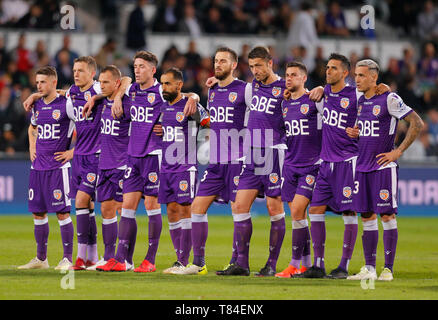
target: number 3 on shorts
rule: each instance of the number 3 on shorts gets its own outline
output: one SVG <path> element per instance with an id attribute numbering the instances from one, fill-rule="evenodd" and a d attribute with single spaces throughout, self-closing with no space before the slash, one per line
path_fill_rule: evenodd
<path id="1" fill-rule="evenodd" d="M 359 181 L 354 181 L 354 187 L 355 185 L 353 193 L 356 194 L 358 193 L 359 189 Z"/>
<path id="2" fill-rule="evenodd" d="M 129 178 L 131 173 L 132 169 L 131 167 L 127 167 L 127 170 L 126 168 L 124 178 L 127 179 Z"/>
<path id="3" fill-rule="evenodd" d="M 208 171 L 206 170 L 203 175 L 202 180 L 201 178 L 201 182 L 205 181 L 206 177 L 208 173 Z"/>

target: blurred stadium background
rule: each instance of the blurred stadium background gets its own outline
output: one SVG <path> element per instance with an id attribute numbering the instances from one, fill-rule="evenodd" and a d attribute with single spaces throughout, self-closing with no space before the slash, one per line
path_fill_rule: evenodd
<path id="1" fill-rule="evenodd" d="M 157 78 L 162 70 L 174 65 L 183 70 L 185 79 L 184 90 L 198 93 L 205 105 L 207 90 L 203 83 L 213 74 L 212 56 L 217 46 L 224 45 L 234 48 L 240 57 L 236 77 L 250 81 L 252 77 L 247 64 L 247 52 L 255 45 L 269 46 L 274 57 L 276 72 L 283 77 L 285 64 L 293 59 L 303 61 L 309 69 L 308 89 L 324 84 L 326 59 L 331 52 L 338 52 L 349 57 L 353 66 L 348 81 L 353 84 L 354 64 L 362 58 L 372 58 L 380 64 L 382 71 L 379 79 L 386 83 L 423 117 L 426 125 L 419 137 L 401 158 L 399 197 L 400 212 L 404 214 L 427 215 L 438 215 L 438 4 L 434 1 L 411 1 L 403 0 L 337 1 L 319 0 L 310 2 L 299 0 L 162 0 L 136 1 L 112 0 L 106 1 L 0 0 L 0 213 L 27 213 L 27 185 L 29 169 L 27 131 L 30 115 L 25 113 L 21 104 L 35 89 L 33 73 L 36 68 L 49 64 L 56 67 L 59 75 L 59 88 L 68 88 L 73 82 L 72 68 L 74 58 L 83 55 L 94 55 L 100 68 L 108 64 L 116 64 L 125 75 L 132 75 L 132 56 L 138 49 L 146 49 L 156 54 L 160 61 Z M 375 14 L 375 28 L 363 30 L 360 26 L 362 16 L 361 7 L 371 5 Z M 60 10 L 66 5 L 72 5 L 74 12 L 74 29 L 61 29 L 61 20 L 67 15 Z M 199 136 L 200 162 L 205 164 L 206 150 L 205 132 Z M 405 123 L 400 122 L 396 143 L 400 143 L 407 129 Z M 266 210 L 261 202 L 253 206 L 253 211 L 262 213 Z M 223 213 L 230 208 L 212 207 L 212 212 Z"/>

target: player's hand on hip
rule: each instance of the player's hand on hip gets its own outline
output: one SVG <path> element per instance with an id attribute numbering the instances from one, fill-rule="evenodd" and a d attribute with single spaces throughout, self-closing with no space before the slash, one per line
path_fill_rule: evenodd
<path id="1" fill-rule="evenodd" d="M 322 98 L 324 94 L 324 88 L 321 86 L 320 86 L 313 89 L 308 93 L 309 95 L 310 100 L 314 101 L 315 102 L 319 102 Z"/>
<path id="2" fill-rule="evenodd" d="M 54 153 L 55 157 L 55 160 L 59 162 L 63 162 L 61 163 L 64 164 L 69 161 L 73 158 L 73 149 L 69 150 L 67 150 L 63 152 L 56 152 Z"/>
<path id="3" fill-rule="evenodd" d="M 398 150 L 400 149 L 395 149 L 390 152 L 378 154 L 376 157 L 377 159 L 377 163 L 382 166 L 385 166 L 392 162 L 396 161 L 402 154 L 402 151 Z"/>
<path id="4" fill-rule="evenodd" d="M 359 129 L 357 125 L 353 128 L 349 127 L 346 128 L 346 131 L 347 135 L 351 138 L 358 138 L 359 136 Z"/>
<path id="5" fill-rule="evenodd" d="M 219 80 L 215 77 L 211 77 L 209 78 L 208 78 L 205 85 L 209 88 L 213 87 L 215 84 L 219 82 Z"/>
<path id="6" fill-rule="evenodd" d="M 154 124 L 153 131 L 157 136 L 163 136 L 163 129 L 161 124 L 156 124 L 155 126 Z"/>

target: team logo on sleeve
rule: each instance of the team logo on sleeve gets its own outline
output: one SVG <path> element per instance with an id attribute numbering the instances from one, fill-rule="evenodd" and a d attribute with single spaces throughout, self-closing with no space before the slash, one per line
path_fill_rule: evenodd
<path id="1" fill-rule="evenodd" d="M 348 108 L 349 104 L 349 98 L 342 98 L 340 102 L 341 107 L 344 109 Z"/>
<path id="2" fill-rule="evenodd" d="M 86 179 L 87 177 L 88 182 L 93 183 L 95 182 L 96 178 L 96 174 L 94 173 L 88 173 Z"/>
<path id="3" fill-rule="evenodd" d="M 382 200 L 387 201 L 389 198 L 389 191 L 385 189 L 381 189 L 383 190 L 380 190 L 379 195 Z"/>
<path id="4" fill-rule="evenodd" d="M 59 201 L 62 197 L 62 191 L 60 189 L 57 189 L 53 190 L 53 195 L 55 199 Z"/>
<path id="5" fill-rule="evenodd" d="M 274 87 L 272 90 L 272 94 L 275 98 L 276 97 L 280 96 L 281 92 L 281 88 L 279 87 Z"/>
<path id="6" fill-rule="evenodd" d="M 131 100 L 134 101 L 135 101 L 136 92 L 134 90 L 131 95 Z"/>
<path id="7" fill-rule="evenodd" d="M 155 99 L 155 93 L 149 93 L 147 97 L 147 99 L 150 104 L 154 103 Z"/>
<path id="8" fill-rule="evenodd" d="M 271 183 L 276 184 L 278 182 L 279 178 L 277 173 L 272 173 L 269 175 L 269 179 Z"/>
<path id="9" fill-rule="evenodd" d="M 60 110 L 53 110 L 52 114 L 52 118 L 57 121 L 58 120 L 60 119 L 61 115 L 61 114 Z"/>
<path id="10" fill-rule="evenodd" d="M 158 178 L 158 176 L 156 172 L 151 172 L 148 174 L 148 178 L 150 182 L 155 183 L 157 182 Z"/>
<path id="11" fill-rule="evenodd" d="M 123 179 L 120 179 L 118 184 L 120 189 L 124 190 L 123 189 Z"/>
<path id="12" fill-rule="evenodd" d="M 362 105 L 359 105 L 358 107 L 358 111 L 357 115 L 360 116 L 362 109 Z"/>
<path id="13" fill-rule="evenodd" d="M 86 101 L 90 101 L 89 100 L 91 97 L 91 92 L 90 91 L 86 91 L 84 94 L 84 98 Z"/>
<path id="14" fill-rule="evenodd" d="M 344 197 L 349 198 L 350 198 L 352 194 L 352 190 L 351 187 L 347 187 L 349 186 L 343 188 L 343 193 Z"/>
<path id="15" fill-rule="evenodd" d="M 179 182 L 179 187 L 181 191 L 185 192 L 188 188 L 188 182 L 185 180 L 183 180 Z"/>
<path id="16" fill-rule="evenodd" d="M 184 113 L 182 112 L 177 112 L 176 115 L 176 119 L 178 122 L 182 122 L 184 119 Z"/>
<path id="17" fill-rule="evenodd" d="M 381 109 L 380 105 L 376 105 L 373 107 L 373 111 L 372 112 L 374 116 L 378 116 L 380 113 Z"/>
<path id="18" fill-rule="evenodd" d="M 303 104 L 302 106 L 301 104 L 300 110 L 303 115 L 306 115 L 309 111 L 309 105 L 307 104 Z"/>
<path id="19" fill-rule="evenodd" d="M 306 178 L 306 183 L 310 186 L 312 186 L 313 185 L 315 181 L 315 177 L 311 175 L 307 175 Z"/>
<path id="20" fill-rule="evenodd" d="M 231 103 L 234 103 L 236 101 L 237 97 L 237 93 L 236 92 L 232 92 L 230 93 L 228 98 Z"/>
<path id="21" fill-rule="evenodd" d="M 213 100 L 215 96 L 215 92 L 212 92 L 210 96 L 209 102 L 213 102 Z"/>
<path id="22" fill-rule="evenodd" d="M 288 110 L 287 106 L 286 108 L 283 108 L 283 117 L 286 118 Z"/>
<path id="23" fill-rule="evenodd" d="M 32 116 L 33 120 L 36 122 L 38 120 L 39 112 L 40 111 L 36 111 Z"/>
<path id="24" fill-rule="evenodd" d="M 237 185 L 238 187 L 240 176 L 235 176 L 233 179 L 233 181 L 236 187 Z"/>

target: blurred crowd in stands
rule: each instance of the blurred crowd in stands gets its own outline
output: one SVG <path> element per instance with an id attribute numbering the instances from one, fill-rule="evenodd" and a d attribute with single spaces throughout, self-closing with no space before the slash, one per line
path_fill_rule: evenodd
<path id="1" fill-rule="evenodd" d="M 284 55 L 278 54 L 275 47 L 270 47 L 274 60 L 275 71 L 283 77 L 285 64 L 292 60 L 301 60 L 307 65 L 309 72 L 307 87 L 312 88 L 325 83 L 326 52 L 318 44 L 318 39 L 323 37 L 362 38 L 373 38 L 377 35 L 371 30 L 350 30 L 347 25 L 344 10 L 351 7 L 365 5 L 365 1 L 342 1 L 260 0 L 256 1 L 230 0 L 195 0 L 131 1 L 97 1 L 101 12 L 108 12 L 108 8 L 117 8 L 125 2 L 135 3 L 134 10 L 129 14 L 125 43 L 116 42 L 115 37 L 110 37 L 98 52 L 93 53 L 100 69 L 108 64 L 117 64 L 124 74 L 132 75 L 132 60 L 121 53 L 125 48 L 133 50 L 147 48 L 147 32 L 186 33 L 192 36 L 187 52 L 182 52 L 174 45 L 168 48 L 161 60 L 156 75 L 158 80 L 162 71 L 174 65 L 183 71 L 185 81 L 184 90 L 198 93 L 201 97 L 201 102 L 205 104 L 208 90 L 204 85 L 207 78 L 213 75 L 213 57 L 203 56 L 198 52 L 196 38 L 203 34 L 254 34 L 279 36 L 284 38 L 291 50 Z M 403 157 L 407 160 L 421 160 L 438 155 L 438 5 L 432 1 L 405 1 L 388 0 L 367 2 L 375 7 L 377 17 L 388 25 L 401 37 L 412 37 L 416 39 L 415 45 L 404 48 L 402 59 L 390 58 L 386 70 L 381 70 L 380 81 L 386 83 L 403 98 L 406 104 L 416 109 L 424 118 L 426 125 L 419 138 Z M 6 51 L 4 40 L 0 35 L 0 154 L 12 155 L 17 152 L 28 150 L 27 135 L 29 115 L 24 112 L 21 104 L 35 89 L 33 74 L 36 68 L 50 64 L 57 68 L 59 88 L 67 88 L 74 82 L 72 73 L 73 61 L 79 56 L 71 46 L 67 32 L 55 55 L 49 55 L 45 43 L 39 40 L 34 48 L 28 47 L 24 33 L 19 36 L 17 47 Z M 14 29 L 57 29 L 60 17 L 60 2 L 53 0 L 26 1 L 22 0 L 0 0 L 0 26 L 3 30 Z M 252 78 L 248 65 L 247 55 L 251 47 L 245 43 L 239 51 L 239 63 L 235 76 L 251 82 Z M 354 52 L 349 56 L 352 67 L 347 82 L 354 84 L 354 66 L 357 61 L 366 58 L 376 59 L 372 57 L 370 48 L 366 46 L 359 52 Z M 145 17 L 144 4 L 153 5 L 155 10 L 149 22 Z M 399 125 L 399 136 L 397 141 L 401 141 L 407 128 L 402 120 Z M 314 56 L 308 54 L 311 45 Z M 75 5 L 73 0 L 64 3 Z"/>

